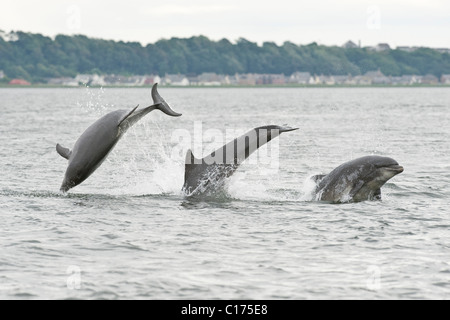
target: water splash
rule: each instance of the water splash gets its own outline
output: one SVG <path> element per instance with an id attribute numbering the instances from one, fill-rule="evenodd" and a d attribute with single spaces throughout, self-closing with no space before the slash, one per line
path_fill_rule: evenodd
<path id="1" fill-rule="evenodd" d="M 315 181 L 311 178 L 316 174 L 311 174 L 313 175 L 310 175 L 304 180 L 302 190 L 301 190 L 302 195 L 300 198 L 301 201 L 316 201 L 321 198 L 321 194 L 320 193 L 316 193 L 316 189 L 317 185 Z"/>
<path id="2" fill-rule="evenodd" d="M 120 170 L 116 170 L 114 179 L 124 181 L 124 184 L 114 190 L 114 194 L 149 195 L 161 195 L 168 194 L 179 195 L 183 184 L 184 172 L 184 160 L 177 159 L 173 159 L 171 155 L 171 147 L 165 136 L 165 129 L 160 127 L 159 123 L 153 120 L 143 120 L 137 124 L 128 131 L 121 144 L 118 144 L 112 156 L 106 160 L 112 162 L 112 165 L 120 167 Z"/>
<path id="3" fill-rule="evenodd" d="M 100 116 L 105 114 L 106 110 L 107 110 L 115 105 L 105 103 L 105 91 L 102 87 L 93 89 L 86 85 L 83 91 L 83 95 L 81 96 L 79 101 L 77 101 L 76 105 L 82 112 L 92 114 L 96 116 Z"/>

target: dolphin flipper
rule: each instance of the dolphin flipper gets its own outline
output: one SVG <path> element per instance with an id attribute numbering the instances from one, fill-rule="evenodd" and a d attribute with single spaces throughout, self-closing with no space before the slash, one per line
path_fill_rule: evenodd
<path id="1" fill-rule="evenodd" d="M 68 160 L 69 159 L 72 152 L 70 149 L 62 147 L 60 144 L 57 144 L 56 146 L 56 150 L 60 156 L 61 155 L 64 158 Z"/>
<path id="2" fill-rule="evenodd" d="M 374 192 L 372 199 L 375 200 L 381 200 L 381 190 L 380 188 Z"/>
<path id="3" fill-rule="evenodd" d="M 357 193 L 364 185 L 364 180 L 360 179 L 354 184 L 354 185 L 352 189 L 350 190 L 349 194 L 350 198 L 354 199 L 353 198 Z"/>
<path id="4" fill-rule="evenodd" d="M 180 116 L 183 114 L 178 113 L 171 109 L 169 105 L 167 103 L 159 94 L 157 90 L 157 83 L 155 83 L 152 88 L 152 92 L 151 93 L 152 97 L 155 107 L 163 112 L 168 115 L 173 116 Z"/>

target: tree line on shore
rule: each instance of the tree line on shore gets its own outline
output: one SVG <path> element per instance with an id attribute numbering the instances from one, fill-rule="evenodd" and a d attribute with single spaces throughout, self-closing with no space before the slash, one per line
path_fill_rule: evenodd
<path id="1" fill-rule="evenodd" d="M 0 37 L 0 68 L 8 78 L 21 78 L 35 82 L 45 82 L 47 78 L 66 77 L 73 77 L 80 73 L 97 74 L 141 75 L 146 74 L 191 74 L 195 75 L 207 72 L 229 75 L 239 73 L 284 74 L 289 75 L 297 71 L 328 75 L 361 75 L 371 70 L 380 70 L 385 76 L 419 75 L 432 74 L 439 78 L 443 74 L 450 74 L 450 54 L 442 53 L 430 48 L 419 48 L 411 52 L 400 50 L 374 51 L 369 48 L 344 48 L 336 46 L 324 46 L 313 43 L 306 45 L 298 45 L 291 42 L 286 42 L 280 46 L 272 42 L 265 42 L 261 46 L 242 38 L 233 43 L 226 39 L 213 41 L 203 36 L 165 39 L 143 46 L 139 43 L 96 39 L 80 35 L 69 36 L 65 35 L 57 35 L 54 39 L 38 34 L 15 32 L 14 41 Z"/>

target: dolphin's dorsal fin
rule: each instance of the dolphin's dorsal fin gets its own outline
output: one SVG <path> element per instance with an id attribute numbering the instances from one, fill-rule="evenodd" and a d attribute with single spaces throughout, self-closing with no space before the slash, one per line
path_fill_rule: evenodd
<path id="1" fill-rule="evenodd" d="M 129 117 L 130 117 L 139 106 L 139 104 L 134 108 L 119 121 L 118 126 L 119 126 Z"/>
<path id="2" fill-rule="evenodd" d="M 202 160 L 195 157 L 193 154 L 191 149 L 189 149 L 186 154 L 185 161 L 185 182 L 190 175 L 192 171 L 195 167 L 195 165 L 200 164 L 202 164 Z"/>
<path id="3" fill-rule="evenodd" d="M 198 164 L 202 164 L 202 159 L 199 159 L 194 156 L 192 151 L 193 150 L 189 149 L 186 154 L 185 160 L 185 164 L 188 165 Z"/>
<path id="4" fill-rule="evenodd" d="M 60 156 L 61 155 L 64 158 L 68 160 L 69 159 L 72 152 L 70 149 L 62 147 L 60 144 L 57 144 L 56 146 L 56 150 Z"/>

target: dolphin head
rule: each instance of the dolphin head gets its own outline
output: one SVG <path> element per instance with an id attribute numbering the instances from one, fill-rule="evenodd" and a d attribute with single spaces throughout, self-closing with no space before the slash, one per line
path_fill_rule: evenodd
<path id="1" fill-rule="evenodd" d="M 374 160 L 374 164 L 376 168 L 376 175 L 378 180 L 386 182 L 387 181 L 396 175 L 403 172 L 404 168 L 398 164 L 398 162 L 391 158 L 387 157 L 376 157 Z"/>
<path id="2" fill-rule="evenodd" d="M 399 165 L 397 161 L 389 157 L 375 156 L 362 157 L 364 158 L 357 159 L 363 166 L 364 169 L 360 172 L 365 176 L 361 177 L 364 182 L 360 189 L 355 192 L 352 199 L 356 201 L 380 197 L 380 188 L 389 180 L 396 175 L 401 173 L 405 169 Z"/>
<path id="3" fill-rule="evenodd" d="M 81 157 L 78 155 L 70 161 L 65 174 L 64 179 L 60 188 L 60 191 L 65 192 L 74 187 L 78 185 L 88 178 L 101 164 L 106 157 L 107 153 L 104 153 L 102 158 L 98 157 L 88 159 L 85 157 Z M 89 160 L 94 160 L 91 162 L 87 161 Z"/>
<path id="4" fill-rule="evenodd" d="M 381 187 L 390 179 L 403 171 L 403 167 L 398 164 L 398 162 L 391 158 L 379 156 L 366 156 L 344 163 L 333 170 L 327 175 L 319 175 L 315 177 L 316 185 L 317 200 L 336 202 L 361 201 L 381 198 Z"/>
<path id="5" fill-rule="evenodd" d="M 88 170 L 84 170 L 80 167 L 74 166 L 69 165 L 66 172 L 65 176 L 60 188 L 60 191 L 65 192 L 81 183 L 82 182 L 91 174 L 86 171 Z"/>
<path id="6" fill-rule="evenodd" d="M 70 180 L 67 180 L 66 177 L 63 181 L 62 186 L 61 184 L 60 191 L 64 193 L 65 193 L 69 190 L 75 186 L 76 186 L 76 183 Z"/>

